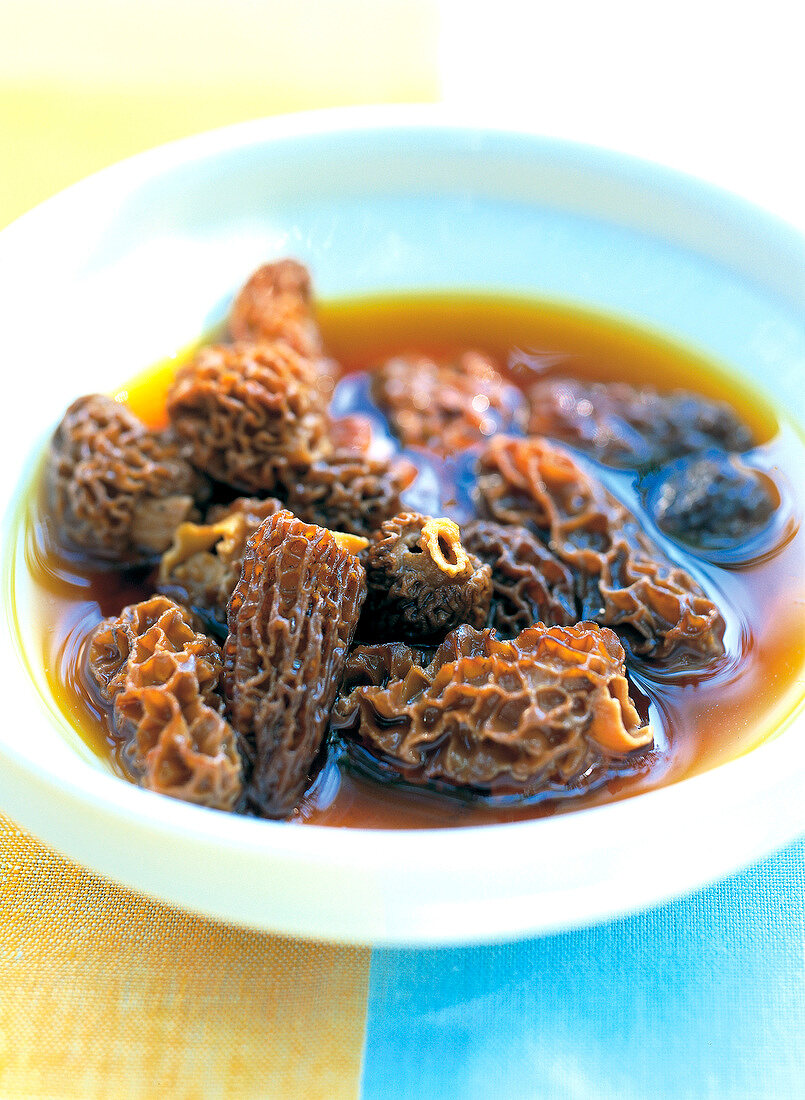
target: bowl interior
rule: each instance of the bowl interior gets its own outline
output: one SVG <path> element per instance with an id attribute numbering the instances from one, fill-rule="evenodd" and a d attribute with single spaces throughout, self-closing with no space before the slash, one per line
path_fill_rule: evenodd
<path id="1" fill-rule="evenodd" d="M 782 786 L 772 744 L 755 753 L 754 780 L 731 763 L 734 779 L 706 775 L 638 800 L 556 819 L 447 835 L 340 833 L 236 820 L 148 795 L 112 778 L 60 713 L 47 688 L 29 619 L 22 543 L 13 530 L 25 493 L 20 465 L 76 394 L 112 388 L 150 364 L 180 350 L 221 319 L 243 275 L 270 256 L 294 254 L 311 267 L 320 297 L 428 289 L 497 291 L 558 299 L 611 313 L 670 335 L 715 359 L 789 410 L 800 408 L 805 341 L 796 291 L 802 255 L 795 232 L 737 201 L 681 177 L 609 154 L 503 131 L 482 132 L 396 112 L 393 126 L 372 116 L 340 112 L 328 116 L 254 124 L 172 145 L 101 173 L 23 218 L 0 237 L 0 292 L 11 321 L 6 356 L 14 371 L 14 403 L 3 409 L 3 498 L 9 530 L 3 589 L 6 617 L 19 635 L 6 631 L 4 658 L 18 684 L 0 738 L 0 795 L 9 812 L 75 857 L 155 894 L 219 915 L 278 930 L 345 939 L 408 942 L 491 939 L 583 922 L 696 885 L 796 833 L 803 818 Z M 683 813 L 712 814 L 715 806 L 725 822 L 705 854 L 683 827 L 665 854 L 665 873 L 652 872 L 638 889 L 622 852 L 625 838 L 655 833 Z M 736 826 L 740 799 L 751 787 L 762 821 L 754 836 Z M 801 747 L 786 755 L 788 774 L 802 774 Z"/>

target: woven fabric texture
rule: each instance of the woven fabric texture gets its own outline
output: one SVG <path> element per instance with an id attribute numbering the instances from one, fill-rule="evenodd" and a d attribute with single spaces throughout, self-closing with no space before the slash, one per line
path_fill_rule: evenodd
<path id="1" fill-rule="evenodd" d="M 805 839 L 739 875 L 670 904 L 595 927 L 507 945 L 439 951 L 375 951 L 372 962 L 362 1100 L 415 1100 L 436 1095 L 441 1100 L 569 1100 L 798 1100 L 805 1095 Z"/>
<path id="2" fill-rule="evenodd" d="M 187 914 L 111 883 L 63 859 L 0 816 L 0 1097 L 4 1100 L 59 1098 L 137 1098 L 170 1096 L 176 1100 L 251 1098 L 350 1100 L 358 1095 L 370 954 L 367 949 L 309 943 L 257 933 Z"/>

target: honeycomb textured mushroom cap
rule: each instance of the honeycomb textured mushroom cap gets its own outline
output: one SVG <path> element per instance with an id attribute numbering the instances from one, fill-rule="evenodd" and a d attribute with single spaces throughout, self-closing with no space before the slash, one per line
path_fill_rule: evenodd
<path id="1" fill-rule="evenodd" d="M 421 666 L 422 654 L 402 644 L 357 648 L 349 659 L 336 712 L 338 722 L 372 754 L 412 782 L 440 781 L 460 787 L 491 789 L 511 786 L 531 793 L 583 782 L 609 762 L 652 744 L 652 730 L 643 724 L 630 699 L 625 674 L 623 649 L 614 632 L 587 622 L 571 627 L 531 626 L 512 641 L 499 641 L 493 631 L 461 626 L 449 634 L 427 667 Z"/>
<path id="2" fill-rule="evenodd" d="M 223 702 L 215 693 L 221 671 L 220 651 L 213 641 L 193 629 L 191 613 L 165 597 L 158 596 L 123 609 L 120 616 L 103 620 L 93 633 L 86 659 L 100 699 L 112 712 L 114 729 L 126 743 L 122 756 L 133 778 L 146 789 L 220 810 L 233 810 L 242 793 L 242 765 L 235 732 L 222 715 Z"/>
<path id="3" fill-rule="evenodd" d="M 459 527 L 450 519 L 427 517 L 418 513 L 404 512 L 384 522 L 372 539 L 362 558 L 367 572 L 368 595 L 364 616 L 367 630 L 376 634 L 379 629 L 387 637 L 409 640 L 441 640 L 448 631 L 464 622 L 480 628 L 488 619 L 492 591 L 490 567 L 468 553 L 462 545 Z"/>
<path id="4" fill-rule="evenodd" d="M 168 415 L 177 434 L 189 444 L 193 464 L 217 480 L 249 494 L 274 494 L 279 470 L 303 469 L 331 452 L 327 420 L 314 366 L 286 343 L 267 344 L 243 343 L 205 347 L 193 361 L 178 372 L 167 397 Z"/>
<path id="5" fill-rule="evenodd" d="M 467 351 L 454 361 L 439 362 L 424 356 L 393 357 L 372 373 L 372 393 L 375 401 L 388 418 L 393 431 L 406 447 L 417 446 L 427 447 L 444 454 L 464 449 L 484 441 L 497 432 L 511 430 L 524 420 L 527 412 L 525 400 L 519 390 L 505 380 L 492 359 L 476 351 Z"/>
<path id="6" fill-rule="evenodd" d="M 579 620 L 573 574 L 550 550 L 525 528 L 520 526 L 504 526 L 488 521 L 474 521 L 461 529 L 465 548 L 491 567 L 492 603 L 489 625 L 497 630 L 499 637 L 511 638 L 538 621 L 550 625 L 571 625 Z"/>
<path id="7" fill-rule="evenodd" d="M 314 315 L 311 279 L 307 267 L 292 259 L 283 259 L 260 266 L 251 276 L 236 296 L 230 312 L 229 331 L 234 341 L 259 343 L 283 340 L 302 356 L 313 359 L 321 353 L 321 339 Z"/>
<path id="8" fill-rule="evenodd" d="M 305 522 L 368 538 L 388 519 L 402 510 L 401 495 L 416 477 L 416 469 L 406 460 L 377 459 L 350 451 L 340 451 L 327 458 L 315 463 L 303 471 L 290 470 L 290 479 L 283 475 L 278 491 L 292 512 Z"/>
<path id="9" fill-rule="evenodd" d="M 671 563 L 657 545 L 643 531 L 637 518 L 593 476 L 585 471 L 565 448 L 541 438 L 515 439 L 500 436 L 487 445 L 479 460 L 478 490 L 481 507 L 497 523 L 528 527 L 544 538 L 551 552 L 576 574 L 582 617 L 625 631 L 633 652 L 659 658 L 690 657 L 698 660 L 723 654 L 724 617 L 689 574 Z"/>
<path id="10" fill-rule="evenodd" d="M 247 543 L 241 576 L 230 600 L 228 611 L 229 635 L 224 647 L 224 683 L 232 722 L 244 739 L 252 764 L 246 799 L 253 810 L 267 817 L 286 818 L 299 801 L 324 738 L 345 663 L 366 593 L 365 574 L 357 556 L 342 548 L 331 531 L 301 522 L 288 511 L 281 511 L 266 519 Z"/>
<path id="11" fill-rule="evenodd" d="M 652 387 L 617 383 L 586 382 L 565 378 L 549 378 L 536 383 L 529 391 L 530 413 L 528 427 L 530 434 L 547 436 L 569 444 L 608 464 L 636 468 L 663 463 L 684 454 L 702 451 L 714 446 L 741 452 L 752 445 L 751 433 L 729 405 L 681 389 L 663 395 Z"/>
<path id="12" fill-rule="evenodd" d="M 763 530 L 780 504 L 780 492 L 768 475 L 743 463 L 739 456 L 712 450 L 701 455 L 684 457 L 656 474 L 648 494 L 648 505 L 659 528 L 675 539 L 702 549 L 719 549 L 737 546 L 753 538 Z"/>
<path id="13" fill-rule="evenodd" d="M 170 544 L 175 528 L 194 513 L 196 499 L 205 485 L 186 459 L 186 450 L 172 434 L 150 432 L 126 407 L 106 395 L 90 395 L 78 399 L 68 408 L 52 439 L 46 459 L 45 485 L 48 507 L 60 540 L 69 548 L 81 549 L 92 556 L 129 563 L 159 555 Z"/>

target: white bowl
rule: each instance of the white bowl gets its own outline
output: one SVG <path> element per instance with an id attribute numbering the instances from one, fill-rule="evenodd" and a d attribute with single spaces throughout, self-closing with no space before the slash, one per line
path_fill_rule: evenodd
<path id="1" fill-rule="evenodd" d="M 221 316 L 227 298 L 249 270 L 270 255 L 293 254 L 312 264 L 321 296 L 420 288 L 503 290 L 579 302 L 663 330 L 724 362 L 790 408 L 801 407 L 803 245 L 795 230 L 728 195 L 645 162 L 506 130 L 480 130 L 429 108 L 332 111 L 244 124 L 159 148 L 100 173 L 35 209 L 0 235 L 0 300 L 3 304 L 6 399 L 2 409 L 2 501 L 6 510 L 2 650 L 4 712 L 0 740 L 0 804 L 11 816 L 65 853 L 102 873 L 171 902 L 259 928 L 357 942 L 421 944 L 494 940 L 579 925 L 658 902 L 744 865 L 797 835 L 805 826 L 805 737 L 801 704 L 772 739 L 745 757 L 680 783 L 627 801 L 544 820 L 457 830 L 395 832 L 288 826 L 216 813 L 144 792 L 114 777 L 58 712 L 41 672 L 30 626 L 16 515 L 37 446 L 76 394 L 107 389 L 193 340 Z"/>

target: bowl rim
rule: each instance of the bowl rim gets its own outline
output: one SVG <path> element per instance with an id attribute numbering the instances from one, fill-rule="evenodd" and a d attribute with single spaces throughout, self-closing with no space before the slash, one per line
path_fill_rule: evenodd
<path id="1" fill-rule="evenodd" d="M 599 144 L 543 134 L 538 128 L 528 128 L 521 118 L 484 117 L 481 123 L 472 111 L 449 103 L 382 103 L 308 109 L 255 118 L 216 127 L 160 143 L 106 165 L 45 198 L 0 229 L 4 236 L 33 216 L 73 198 L 75 192 L 85 193 L 89 187 L 105 185 L 118 174 L 146 179 L 171 166 L 269 140 L 292 139 L 343 132 L 400 131 L 439 131 L 492 137 L 506 135 L 538 142 L 544 150 L 573 151 L 638 176 L 648 174 L 667 184 L 680 184 L 703 200 L 712 200 L 751 220 L 763 219 L 766 228 L 797 236 L 800 248 L 805 244 L 805 231 L 764 205 L 665 162 Z"/>
<path id="2" fill-rule="evenodd" d="M 706 808 L 714 805 L 733 822 L 776 792 L 800 791 L 805 774 L 805 738 L 792 737 L 793 726 L 803 726 L 805 693 L 764 744 L 708 771 L 625 800 L 537 820 L 456 828 L 401 830 L 296 826 L 226 815 L 145 792 L 83 762 L 66 778 L 0 735 L 0 791 L 13 816 L 76 859 L 86 854 L 86 844 L 62 842 L 51 818 L 27 803 L 26 791 L 74 813 L 91 809 L 97 825 L 121 825 L 147 842 L 164 847 L 180 841 L 199 858 L 244 856 L 279 871 L 313 878 L 335 872 L 347 874 L 352 882 L 372 877 L 382 893 L 390 876 L 419 875 L 420 883 L 433 886 L 446 866 L 469 882 L 478 867 L 497 867 L 497 874 L 516 874 L 526 840 L 536 836 L 542 847 L 583 851 L 591 827 L 602 842 L 615 843 L 635 820 L 658 836 L 658 851 L 672 864 L 675 850 L 667 835 L 675 820 L 707 816 Z M 86 205 L 96 189 L 107 190 L 124 177 L 129 188 L 156 178 L 173 167 L 243 148 L 302 137 L 380 133 L 401 129 L 411 134 L 482 135 L 492 140 L 501 135 L 544 151 L 560 149 L 607 170 L 660 181 L 663 186 L 753 224 L 759 233 L 798 249 L 802 240 L 797 228 L 742 198 L 664 166 L 604 148 L 543 137 L 516 124 L 477 126 L 467 114 L 440 106 L 335 108 L 243 122 L 167 143 L 100 170 L 28 211 L 0 233 L 0 262 L 44 217 L 63 217 L 74 203 Z M 494 899 L 480 883 L 473 912 L 460 928 L 452 924 L 448 902 L 423 899 L 410 927 L 381 910 L 353 923 L 301 920 L 262 924 L 259 917 L 235 917 L 241 922 L 280 931 L 357 942 L 420 945 L 498 940 L 583 925 L 655 904 L 737 869 L 805 831 L 805 808 L 793 796 L 781 799 L 781 815 L 770 835 L 735 847 L 721 829 L 721 844 L 701 853 L 696 871 L 677 866 L 661 883 L 651 873 L 618 896 L 603 888 L 600 897 L 584 897 L 583 911 L 574 919 L 573 906 L 583 893 L 571 884 L 559 891 L 568 903 L 534 914 L 535 894 Z M 3 570 L 14 580 L 7 563 L 14 560 L 31 473 L 19 477 L 3 518 Z M 1 631 L 0 653 L 11 645 L 16 659 L 25 661 L 20 639 Z M 230 914 L 213 901 L 189 906 L 224 918 Z M 4 611 L 7 627 L 12 595 L 4 578 Z M 147 891 L 188 905 L 188 897 L 151 889 Z M 103 874 L 118 875 L 97 856 L 91 861 Z M 141 890 L 144 884 L 124 874 L 122 880 Z"/>

